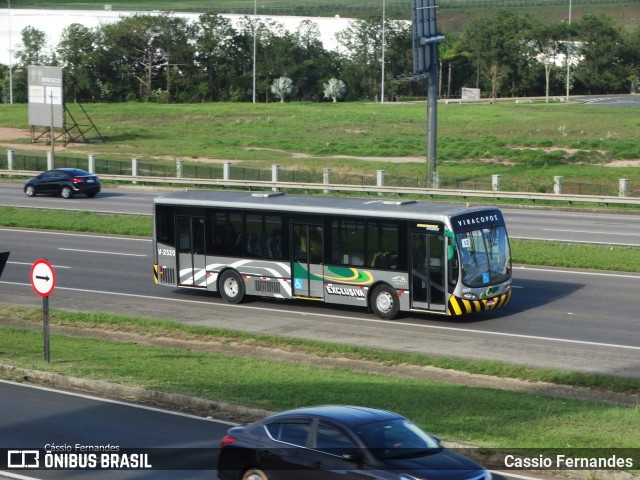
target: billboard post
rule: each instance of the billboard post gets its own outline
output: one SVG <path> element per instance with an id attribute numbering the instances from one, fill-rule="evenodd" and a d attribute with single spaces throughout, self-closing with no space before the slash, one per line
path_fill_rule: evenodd
<path id="1" fill-rule="evenodd" d="M 412 0 L 413 53 L 413 64 L 414 74 L 426 76 L 428 80 L 427 101 L 427 180 L 428 188 L 433 188 L 436 170 L 436 151 L 438 78 L 439 70 L 437 43 L 445 38 L 437 34 L 436 15 L 436 9 L 435 0 Z"/>
<path id="2" fill-rule="evenodd" d="M 28 65 L 28 90 L 29 94 L 28 103 L 28 120 L 32 128 L 36 126 L 45 127 L 49 129 L 49 139 L 51 143 L 52 160 L 55 158 L 54 141 L 55 137 L 54 130 L 56 128 L 64 129 L 64 121 L 63 82 L 63 72 L 62 67 L 57 67 L 33 65 Z"/>

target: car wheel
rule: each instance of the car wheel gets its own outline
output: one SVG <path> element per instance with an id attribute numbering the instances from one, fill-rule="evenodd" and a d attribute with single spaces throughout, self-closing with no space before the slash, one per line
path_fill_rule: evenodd
<path id="1" fill-rule="evenodd" d="M 220 294 L 228 303 L 235 304 L 242 302 L 245 292 L 244 282 L 239 274 L 232 270 L 227 270 L 220 276 L 219 286 Z"/>
<path id="2" fill-rule="evenodd" d="M 374 288 L 370 298 L 372 311 L 381 319 L 390 320 L 397 316 L 399 309 L 399 300 L 396 291 L 386 284 L 381 284 Z"/>
<path id="3" fill-rule="evenodd" d="M 66 186 L 62 188 L 61 192 L 61 196 L 66 199 L 68 199 L 72 197 L 73 196 L 73 192 L 71 188 L 67 186 Z"/>
<path id="4" fill-rule="evenodd" d="M 31 185 L 27 185 L 24 190 L 25 194 L 29 197 L 32 197 L 36 195 L 36 191 L 34 187 Z"/>
<path id="5" fill-rule="evenodd" d="M 268 475 L 267 477 L 266 473 L 259 469 L 249 469 L 244 474 L 243 473 L 242 480 L 268 480 Z"/>

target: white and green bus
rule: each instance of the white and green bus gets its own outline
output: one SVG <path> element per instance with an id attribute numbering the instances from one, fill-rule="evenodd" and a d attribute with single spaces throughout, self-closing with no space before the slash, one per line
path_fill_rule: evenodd
<path id="1" fill-rule="evenodd" d="M 334 304 L 366 307 L 382 319 L 393 319 L 400 312 L 416 312 L 456 316 L 506 306 L 510 299 L 512 266 L 509 241 L 502 213 L 498 208 L 471 208 L 456 204 L 420 201 L 292 195 L 277 192 L 221 191 L 192 190 L 170 193 L 154 199 L 154 270 L 156 283 L 167 286 L 200 289 L 219 293 L 226 301 L 235 304 L 250 296 L 319 301 Z"/>

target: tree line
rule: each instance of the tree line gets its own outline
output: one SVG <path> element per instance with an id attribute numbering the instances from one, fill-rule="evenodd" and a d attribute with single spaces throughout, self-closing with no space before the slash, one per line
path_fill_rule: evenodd
<path id="1" fill-rule="evenodd" d="M 286 98 L 304 101 L 379 100 L 382 91 L 389 101 L 399 97 L 425 97 L 426 79 L 413 76 L 412 28 L 410 22 L 386 18 L 383 29 L 382 18 L 354 19 L 347 28 L 336 35 L 339 47 L 337 51 L 324 49 L 318 26 L 310 20 L 303 21 L 293 33 L 273 19 L 242 18 L 235 26 L 228 17 L 207 13 L 192 21 L 168 13 L 135 15 L 93 28 L 74 23 L 65 29 L 57 45 L 50 49 L 44 32 L 29 26 L 21 32 L 21 43 L 15 48 L 12 75 L 14 103 L 27 102 L 27 65 L 61 66 L 64 70 L 64 97 L 66 101 L 99 102 L 148 101 L 175 103 L 255 100 L 261 102 L 284 100 L 282 85 L 286 85 Z M 628 93 L 637 88 L 640 71 L 640 26 L 631 31 L 624 30 L 611 16 L 587 15 L 570 24 L 566 22 L 550 24 L 533 15 L 505 10 L 486 16 L 479 16 L 468 22 L 460 33 L 447 35 L 439 46 L 440 68 L 440 98 L 458 98 L 463 87 L 480 88 L 484 97 L 564 95 L 568 79 L 571 95 Z M 0 64 L 0 98 L 7 103 L 9 98 L 9 68 Z M 384 89 L 382 83 L 382 60 L 384 56 Z"/>

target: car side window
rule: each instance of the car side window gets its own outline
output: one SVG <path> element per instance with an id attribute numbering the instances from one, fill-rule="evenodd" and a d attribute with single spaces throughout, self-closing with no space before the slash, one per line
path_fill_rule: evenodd
<path id="1" fill-rule="evenodd" d="M 266 425 L 266 428 L 270 436 L 275 440 L 298 446 L 305 447 L 310 429 L 310 423 L 306 422 L 273 422 Z"/>
<path id="2" fill-rule="evenodd" d="M 343 431 L 332 425 L 321 423 L 318 426 L 314 445 L 315 449 L 327 453 L 338 456 L 351 455 L 357 452 L 357 446 Z"/>

